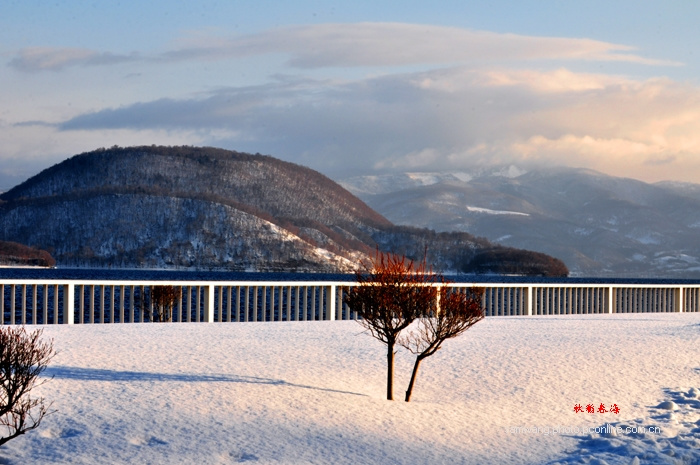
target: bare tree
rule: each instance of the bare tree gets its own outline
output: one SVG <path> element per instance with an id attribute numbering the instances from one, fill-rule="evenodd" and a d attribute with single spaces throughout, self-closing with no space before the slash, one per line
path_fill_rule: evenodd
<path id="1" fill-rule="evenodd" d="M 415 382 L 420 364 L 422 360 L 436 353 L 447 339 L 457 337 L 485 317 L 482 304 L 483 289 L 474 287 L 465 292 L 455 291 L 442 285 L 439 292 L 439 307 L 435 313 L 423 313 L 418 320 L 417 325 L 408 335 L 402 336 L 398 343 L 416 355 L 416 359 L 408 388 L 406 392 L 405 401 L 409 402 Z"/>
<path id="2" fill-rule="evenodd" d="M 37 379 L 55 354 L 52 341 L 44 342 L 40 340 L 42 329 L 29 333 L 22 327 L 0 327 L 0 446 L 12 439 L 38 427 L 46 414 L 50 405 L 46 405 L 43 398 L 32 398 L 29 394 L 32 389 L 42 384 Z"/>
<path id="3" fill-rule="evenodd" d="M 165 286 L 152 286 L 150 289 L 150 303 L 146 302 L 144 310 L 144 316 L 149 319 L 155 322 L 172 322 L 172 313 L 176 303 L 180 301 L 182 293 L 180 286 Z"/>
<path id="4" fill-rule="evenodd" d="M 401 331 L 408 327 L 419 315 L 434 312 L 436 308 L 437 288 L 432 286 L 436 279 L 436 274 L 427 268 L 425 260 L 417 264 L 403 256 L 377 251 L 375 257 L 356 272 L 356 279 L 359 285 L 351 288 L 344 300 L 352 311 L 356 312 L 360 316 L 359 323 L 367 329 L 371 335 L 387 346 L 387 400 L 393 400 L 394 348 Z"/>

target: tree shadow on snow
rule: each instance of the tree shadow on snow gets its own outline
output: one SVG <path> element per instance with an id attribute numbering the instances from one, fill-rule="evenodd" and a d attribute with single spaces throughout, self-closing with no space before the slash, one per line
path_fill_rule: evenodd
<path id="1" fill-rule="evenodd" d="M 299 388 L 353 395 L 366 397 L 368 395 L 353 392 L 292 383 L 280 379 L 220 374 L 167 373 L 127 371 L 65 366 L 54 366 L 45 368 L 44 375 L 52 378 L 87 381 L 117 382 L 121 381 L 136 382 L 215 382 L 257 384 Z"/>

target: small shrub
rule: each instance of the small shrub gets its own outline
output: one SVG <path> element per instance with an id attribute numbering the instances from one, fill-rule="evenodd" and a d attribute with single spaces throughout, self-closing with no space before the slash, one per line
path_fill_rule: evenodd
<path id="1" fill-rule="evenodd" d="M 45 403 L 43 398 L 30 398 L 30 391 L 44 382 L 38 382 L 38 378 L 55 354 L 52 341 L 46 342 L 41 341 L 42 329 L 28 334 L 24 327 L 0 327 L 0 446 L 12 439 L 38 427 L 45 415 L 49 413 L 49 406 Z"/>
<path id="2" fill-rule="evenodd" d="M 406 336 L 402 336 L 398 343 L 417 356 L 405 398 L 406 403 L 410 401 L 411 396 L 421 361 L 437 352 L 445 341 L 459 336 L 484 318 L 485 314 L 482 305 L 482 297 L 485 289 L 475 287 L 465 291 L 453 291 L 444 287 L 440 289 L 439 309 L 435 313 L 422 315 L 418 320 L 418 325 Z"/>
<path id="3" fill-rule="evenodd" d="M 147 319 L 156 322 L 171 322 L 173 311 L 176 305 L 181 299 L 181 288 L 178 286 L 169 286 L 153 286 L 150 290 L 150 305 L 145 305 L 144 314 Z"/>
<path id="4" fill-rule="evenodd" d="M 437 276 L 426 264 L 425 259 L 417 264 L 403 256 L 377 251 L 375 257 L 356 272 L 356 279 L 359 285 L 351 288 L 344 300 L 348 307 L 360 317 L 358 321 L 372 336 L 387 346 L 387 400 L 393 400 L 393 387 L 395 346 L 398 341 L 400 333 L 422 314 L 434 313 L 436 309 L 437 288 L 432 286 Z"/>

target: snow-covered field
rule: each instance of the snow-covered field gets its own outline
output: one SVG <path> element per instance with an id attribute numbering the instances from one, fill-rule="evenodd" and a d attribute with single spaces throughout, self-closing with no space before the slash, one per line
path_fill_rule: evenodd
<path id="1" fill-rule="evenodd" d="M 340 322 L 139 324 L 45 327 L 45 337 L 53 337 L 58 353 L 47 372 L 54 377 L 36 391 L 52 402 L 55 413 L 47 417 L 40 428 L 6 444 L 0 451 L 0 464 L 397 464 L 700 463 L 700 314 L 630 314 L 606 315 L 487 318 L 423 363 L 411 403 L 385 400 L 385 346 L 364 333 L 356 322 Z M 395 397 L 402 400 L 413 361 L 411 354 L 398 352 Z M 606 434 L 575 433 L 591 427 L 606 427 Z M 606 410 L 617 404 L 620 413 L 597 411 L 602 403 Z M 588 403 L 595 407 L 595 413 L 586 413 Z"/>

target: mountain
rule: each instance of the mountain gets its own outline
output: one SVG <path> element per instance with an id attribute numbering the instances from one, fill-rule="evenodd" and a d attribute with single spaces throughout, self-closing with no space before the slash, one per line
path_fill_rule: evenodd
<path id="1" fill-rule="evenodd" d="M 502 245 L 538 251 L 561 258 L 567 265 L 573 275 L 611 277 L 700 277 L 700 185 L 684 183 L 664 183 L 650 184 L 631 179 L 609 176 L 591 170 L 556 167 L 528 172 L 510 165 L 472 173 L 407 173 L 399 175 L 360 177 L 343 180 L 341 184 L 364 200 L 369 205 L 395 223 L 420 227 L 429 227 L 438 231 L 465 231 L 477 236 L 487 237 Z"/>
<path id="2" fill-rule="evenodd" d="M 179 147 L 113 148 L 75 156 L 46 170 L 0 196 L 0 219 L 2 238 L 47 248 L 61 265 L 244 269 L 305 269 L 331 271 L 351 269 L 360 255 L 371 251 L 367 231 L 392 224 L 329 179 L 310 169 L 268 157 L 207 148 Z"/>
<path id="3" fill-rule="evenodd" d="M 254 155 L 212 148 L 147 146 L 141 147 L 103 149 L 75 156 L 44 171 L 0 196 L 0 240 L 10 240 L 49 250 L 61 266 L 97 266 L 220 269 L 270 271 L 350 271 L 377 249 L 402 253 L 414 259 L 422 258 L 427 246 L 429 262 L 442 270 L 458 270 L 480 253 L 494 248 L 493 244 L 466 233 L 438 233 L 426 229 L 397 227 L 335 182 L 311 169 L 258 154 Z M 534 273 L 547 274 L 547 266 L 541 265 Z"/>
<path id="4" fill-rule="evenodd" d="M 653 184 L 663 189 L 668 190 L 678 195 L 691 198 L 696 200 L 700 200 L 700 184 L 697 184 L 685 182 L 680 182 L 664 181 Z"/>

